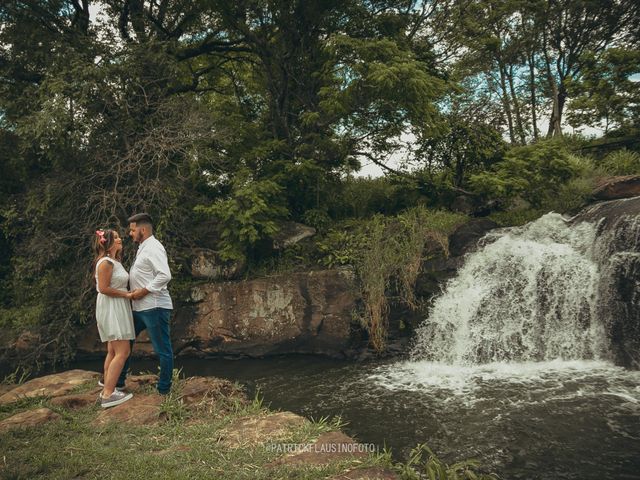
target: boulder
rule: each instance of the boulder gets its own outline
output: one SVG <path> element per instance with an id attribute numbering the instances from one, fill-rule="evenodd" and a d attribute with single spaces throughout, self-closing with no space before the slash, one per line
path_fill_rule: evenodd
<path id="1" fill-rule="evenodd" d="M 30 410 L 19 413 L 0 421 L 0 433 L 4 433 L 10 430 L 25 428 L 35 427 L 56 419 L 60 418 L 60 415 L 47 408 L 38 408 L 40 409 Z"/>
<path id="2" fill-rule="evenodd" d="M 262 443 L 266 444 L 266 448 L 275 448 L 278 446 L 267 443 L 289 436 L 292 430 L 301 426 L 308 422 L 305 418 L 290 412 L 284 411 L 261 416 L 253 416 L 241 418 L 231 423 L 220 432 L 218 440 L 227 447 L 232 448 L 239 448 L 245 445 L 258 445 Z"/>
<path id="3" fill-rule="evenodd" d="M 185 331 L 185 340 L 195 349 L 205 353 L 229 353 L 256 356 L 280 353 L 321 353 L 338 356 L 349 346 L 352 317 L 357 298 L 354 275 L 351 270 L 342 269 L 294 273 L 236 283 L 212 284 L 202 288 L 203 300 L 198 305 L 195 318 Z"/>
<path id="4" fill-rule="evenodd" d="M 245 401 L 244 393 L 235 385 L 231 382 L 227 380 L 214 377 L 189 377 L 181 384 L 180 399 L 185 405 L 189 406 L 201 404 L 207 402 L 214 402 L 222 398 L 231 398 L 233 397 Z"/>
<path id="5" fill-rule="evenodd" d="M 29 331 L 23 331 L 18 337 L 15 341 L 12 346 L 17 352 L 24 351 L 28 351 L 32 350 L 34 345 L 41 344 L 42 340 L 39 334 Z"/>
<path id="6" fill-rule="evenodd" d="M 633 197 L 640 196 L 640 175 L 630 175 L 626 176 L 618 176 L 605 178 L 600 181 L 592 193 L 592 197 L 597 200 L 609 200 L 629 198 Z"/>
<path id="7" fill-rule="evenodd" d="M 588 206 L 570 220 L 571 223 L 589 222 L 597 224 L 597 231 L 593 255 L 597 259 L 601 276 L 598 294 L 599 315 L 607 329 L 607 334 L 611 341 L 612 354 L 615 363 L 629 368 L 640 369 L 640 197 L 607 201 Z"/>
<path id="8" fill-rule="evenodd" d="M 0 404 L 5 404 L 13 402 L 21 398 L 46 397 L 56 397 L 68 394 L 78 386 L 88 381 L 96 381 L 100 375 L 96 372 L 85 371 L 76 369 L 56 374 L 49 375 L 33 379 L 21 385 L 14 388 L 0 397 Z"/>
<path id="9" fill-rule="evenodd" d="M 453 201 L 450 207 L 452 211 L 461 213 L 469 215 L 473 214 L 476 208 L 476 199 L 468 195 L 458 195 Z"/>
<path id="10" fill-rule="evenodd" d="M 125 385 L 126 391 L 131 392 L 141 392 L 149 387 L 155 387 L 158 380 L 158 376 L 154 374 L 147 374 L 143 375 L 131 375 L 127 377 Z"/>
<path id="11" fill-rule="evenodd" d="M 280 231 L 273 236 L 273 246 L 274 250 L 281 250 L 289 246 L 297 243 L 316 234 L 316 230 L 312 227 L 307 226 L 296 222 L 285 222 L 280 225 Z"/>
<path id="12" fill-rule="evenodd" d="M 238 260 L 226 261 L 222 260 L 217 252 L 207 249 L 197 249 L 192 260 L 191 271 L 192 276 L 199 279 L 218 280 L 229 280 L 237 278 L 243 273 L 247 263 L 243 260 Z"/>
<path id="13" fill-rule="evenodd" d="M 111 408 L 102 409 L 98 414 L 93 422 L 95 426 L 101 426 L 113 422 L 126 423 L 136 425 L 150 425 L 159 423 L 162 419 L 160 406 L 164 397 L 158 394 L 152 394 L 148 395 L 140 394 L 134 394 L 133 398 L 126 402 Z"/>
<path id="14" fill-rule="evenodd" d="M 191 295 L 192 303 L 177 309 L 172 320 L 172 341 L 176 355 L 204 356 L 219 355 L 244 356 L 261 356 L 274 354 L 295 353 L 319 354 L 340 358 L 349 356 L 355 341 L 352 337 L 352 314 L 360 297 L 353 270 L 346 268 L 335 269 L 290 273 L 243 281 L 204 284 L 194 288 Z M 104 356 L 104 347 L 99 341 L 96 325 L 92 322 L 78 338 L 78 358 Z M 154 351 L 144 331 L 138 338 L 133 352 L 134 356 L 149 356 Z"/>
<path id="15" fill-rule="evenodd" d="M 103 388 L 98 387 L 89 393 L 81 394 L 75 394 L 58 397 L 52 399 L 50 404 L 67 409 L 74 410 L 91 406 L 97 403 L 98 396 Z"/>
<path id="16" fill-rule="evenodd" d="M 460 256 L 476 248 L 478 240 L 481 238 L 490 230 L 498 227 L 497 223 L 487 218 L 475 218 L 457 228 L 449 237 L 449 255 L 455 257 Z"/>
<path id="17" fill-rule="evenodd" d="M 278 459 L 270 464 L 270 466 L 283 465 L 323 465 L 361 458 L 366 458 L 369 451 L 369 447 L 358 443 L 348 436 L 343 433 L 338 431 L 324 433 L 314 442 L 292 453 Z"/>

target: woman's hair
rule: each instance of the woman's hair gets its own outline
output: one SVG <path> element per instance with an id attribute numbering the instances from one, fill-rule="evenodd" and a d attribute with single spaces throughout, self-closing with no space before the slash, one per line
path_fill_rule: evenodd
<path id="1" fill-rule="evenodd" d="M 93 269 L 94 277 L 95 279 L 96 266 L 99 259 L 107 255 L 108 250 L 113 246 L 116 237 L 114 236 L 115 230 L 111 229 L 106 229 L 104 230 L 98 230 L 94 233 L 92 241 L 92 246 L 94 254 Z M 120 261 L 122 258 L 122 249 L 116 255 L 116 260 Z"/>

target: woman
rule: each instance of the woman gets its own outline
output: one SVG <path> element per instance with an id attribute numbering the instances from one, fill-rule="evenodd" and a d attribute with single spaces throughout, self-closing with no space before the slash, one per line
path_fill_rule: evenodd
<path id="1" fill-rule="evenodd" d="M 101 407 L 106 408 L 121 404 L 132 398 L 132 394 L 119 391 L 115 386 L 124 364 L 130 353 L 130 343 L 135 337 L 132 312 L 130 302 L 131 294 L 127 289 L 129 275 L 120 262 L 122 255 L 122 241 L 119 235 L 114 229 L 96 230 L 93 245 L 95 254 L 94 267 L 97 291 L 96 312 L 97 324 L 101 341 L 107 342 L 107 354 L 104 364 L 104 384 L 100 399 Z"/>

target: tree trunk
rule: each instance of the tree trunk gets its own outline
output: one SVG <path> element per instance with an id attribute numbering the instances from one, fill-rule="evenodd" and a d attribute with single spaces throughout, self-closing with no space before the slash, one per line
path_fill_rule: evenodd
<path id="1" fill-rule="evenodd" d="M 551 62 L 547 50 L 547 37 L 546 30 L 543 34 L 544 43 L 543 44 L 543 48 L 547 77 L 552 93 L 552 112 L 550 118 L 547 136 L 549 138 L 553 136 L 562 136 L 562 132 L 560 126 L 560 114 L 561 116 L 560 98 L 557 84 L 551 69 Z M 564 104 L 564 98 L 563 100 L 563 106 Z"/>
<path id="2" fill-rule="evenodd" d="M 516 143 L 511 110 L 508 97 L 508 93 L 506 83 L 506 74 L 504 64 L 503 66 L 502 62 L 499 58 L 498 63 L 500 75 L 500 83 L 502 91 L 502 98 L 504 110 L 507 117 L 509 133 L 510 143 L 515 144 Z"/>
<path id="3" fill-rule="evenodd" d="M 513 65 L 509 65 L 509 72 L 508 76 L 510 92 L 513 103 L 516 122 L 517 131 L 520 138 L 520 142 L 522 145 L 526 144 L 526 140 L 520 109 L 519 102 L 515 90 L 513 78 Z"/>
<path id="4" fill-rule="evenodd" d="M 536 96 L 535 77 L 535 71 L 534 56 L 533 52 L 529 54 L 527 58 L 529 66 L 530 95 L 531 109 L 531 114 L 534 140 L 538 141 L 539 133 L 538 135 L 537 118 L 537 114 L 536 110 L 537 106 Z"/>
<path id="5" fill-rule="evenodd" d="M 558 103 L 556 125 L 556 130 L 554 133 L 554 135 L 562 136 L 561 125 L 562 117 L 568 94 L 567 93 L 563 77 L 560 81 L 559 85 L 558 94 Z"/>

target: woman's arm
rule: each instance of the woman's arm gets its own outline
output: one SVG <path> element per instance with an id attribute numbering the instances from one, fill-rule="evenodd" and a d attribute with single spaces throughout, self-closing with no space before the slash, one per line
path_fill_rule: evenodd
<path id="1" fill-rule="evenodd" d="M 110 287 L 110 283 L 113 271 L 113 266 L 111 262 L 107 261 L 103 261 L 98 266 L 98 289 L 100 293 L 108 296 L 126 298 L 131 298 L 130 292 L 116 289 Z"/>

